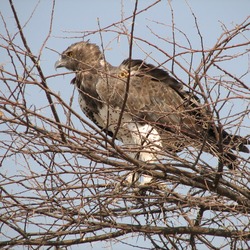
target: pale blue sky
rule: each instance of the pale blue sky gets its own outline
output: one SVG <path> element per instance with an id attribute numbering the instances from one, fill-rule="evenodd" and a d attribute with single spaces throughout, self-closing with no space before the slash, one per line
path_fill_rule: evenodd
<path id="1" fill-rule="evenodd" d="M 80 40 L 87 31 L 93 31 L 98 29 L 98 19 L 101 27 L 105 27 L 121 20 L 122 16 L 127 17 L 133 14 L 134 1 L 128 0 L 121 1 L 117 0 L 76 0 L 72 1 L 64 0 L 57 0 L 55 6 L 51 34 L 42 52 L 41 63 L 42 68 L 47 76 L 57 74 L 54 68 L 54 64 L 58 57 L 58 52 L 62 52 L 66 47 L 72 43 Z M 195 24 L 195 20 L 190 9 L 191 8 L 197 19 L 197 22 L 206 48 L 210 48 L 214 45 L 222 31 L 223 24 L 229 29 L 244 21 L 250 14 L 250 0 L 192 0 L 188 1 L 180 0 L 171 1 L 174 17 L 174 22 L 176 27 L 186 34 L 190 41 L 193 49 L 200 49 L 200 39 Z M 43 0 L 39 2 L 35 0 L 16 0 L 13 1 L 22 25 L 27 24 L 24 28 L 24 33 L 31 48 L 34 54 L 38 54 L 45 39 L 48 34 L 52 5 L 52 0 Z M 171 31 L 172 21 L 170 6 L 168 2 L 163 0 L 150 9 L 138 15 L 136 19 L 135 32 L 135 36 L 139 37 L 155 45 L 172 55 L 172 46 L 156 36 L 167 39 L 172 37 Z M 126 36 L 118 36 L 115 31 L 120 31 L 121 25 L 116 29 L 112 26 L 110 31 L 101 33 L 104 42 L 104 46 L 107 46 L 106 55 L 107 60 L 113 65 L 117 65 L 128 56 L 128 42 Z M 163 62 L 167 59 L 164 54 L 140 41 L 134 48 L 133 53 L 133 58 L 139 58 L 146 59 L 150 62 Z M 73 91 L 73 87 L 69 83 L 73 76 L 55 77 L 48 80 L 49 87 L 55 92 L 59 92 L 65 101 L 69 100 Z M 12 36 L 16 33 L 17 29 L 7 0 L 1 0 L 0 9 L 10 33 Z M 245 56 L 237 65 L 233 64 L 227 65 L 227 69 L 231 71 L 233 75 L 240 75 L 247 71 L 249 64 L 249 57 Z M 109 249 L 132 249 L 128 246 L 120 244 L 113 245 L 109 247 L 107 243 L 94 243 L 93 248 L 98 250 L 100 245 Z M 177 67 L 175 72 L 184 82 L 188 82 L 188 76 L 184 71 Z M 184 46 L 188 45 L 184 36 L 180 33 L 176 32 L 176 41 Z M 1 57 L 0 62 L 8 67 L 9 59 L 5 53 L 0 48 L 0 53 Z M 99 34 L 94 34 L 84 38 L 101 45 Z M 141 10 L 155 1 L 144 0 L 140 0 L 138 10 Z M 31 102 L 38 106 L 44 104 L 37 96 L 31 97 Z M 2 20 L 0 26 L 0 34 L 6 37 L 6 33 Z M 130 32 L 131 19 L 124 23 Z M 194 68 L 198 65 L 200 58 L 196 57 L 194 63 Z M 250 79 L 249 75 L 244 79 L 249 86 Z M 163 66 L 171 69 L 171 61 Z M 76 100 L 75 102 L 75 108 L 81 112 Z M 13 41 L 19 45 L 20 41 L 18 37 Z M 75 246 L 71 249 L 81 249 L 83 248 Z M 5 42 L 0 38 L 0 43 L 5 45 Z"/>
<path id="2" fill-rule="evenodd" d="M 134 5 L 134 1 L 125 1 L 109 0 L 105 1 L 91 0 L 84 1 L 78 0 L 73 1 L 61 0 L 56 2 L 53 21 L 52 32 L 45 48 L 42 53 L 41 64 L 44 71 L 47 75 L 55 74 L 54 63 L 59 55 L 49 49 L 51 49 L 61 52 L 69 45 L 74 42 L 81 40 L 86 31 L 92 31 L 98 29 L 98 19 L 102 28 L 121 20 L 121 14 L 125 17 L 132 15 Z M 225 25 L 229 29 L 240 23 L 249 16 L 250 1 L 246 0 L 235 1 L 233 0 L 208 1 L 202 0 L 193 0 L 187 2 L 183 0 L 170 1 L 173 9 L 175 27 L 185 33 L 192 44 L 192 48 L 196 49 L 200 49 L 200 40 L 190 8 L 194 13 L 205 44 L 205 48 L 210 48 L 214 45 L 222 31 L 222 25 Z M 166 39 L 172 38 L 171 22 L 171 13 L 168 1 L 161 1 L 149 10 L 138 15 L 136 19 L 135 32 L 135 36 L 139 37 L 158 46 L 162 50 L 172 54 L 172 46 L 162 40 L 157 38 L 156 35 Z M 21 1 L 13 1 L 23 25 L 30 17 L 31 19 L 25 27 L 24 32 L 32 51 L 37 55 L 48 33 L 52 5 L 52 1 L 48 0 L 44 0 L 37 4 L 37 1 L 23 0 Z M 107 45 L 106 57 L 109 62 L 114 65 L 120 64 L 122 60 L 128 57 L 128 42 L 126 36 L 117 36 L 117 33 L 111 31 L 102 33 L 105 47 Z M 139 58 L 146 59 L 150 62 L 156 61 L 160 63 L 166 61 L 166 56 L 157 50 L 139 41 L 139 47 L 135 46 L 133 50 L 133 58 Z M 7 0 L 1 0 L 1 11 L 7 23 L 10 33 L 13 34 L 17 31 Z M 242 65 L 228 65 L 230 70 L 237 75 L 240 72 L 245 72 L 248 66 L 248 58 L 245 56 L 245 60 L 241 61 Z M 176 41 L 183 46 L 189 46 L 183 34 L 176 32 Z M 51 88 L 57 90 L 61 89 L 61 83 L 59 89 L 57 83 L 61 82 L 62 78 L 48 80 Z M 84 38 L 100 45 L 101 43 L 99 34 L 95 34 Z M 177 72 L 175 72 L 184 82 L 188 82 L 188 76 L 183 70 L 176 68 Z M 139 5 L 138 10 L 142 9 L 155 1 L 139 1 Z M 194 69 L 200 61 L 200 55 L 195 58 Z M 129 31 L 131 20 L 124 23 Z M 0 29 L 1 34 L 6 34 L 1 24 Z M 71 88 L 71 85 L 63 84 L 63 88 Z M 169 68 L 171 67 L 171 62 L 164 65 Z M 35 12 L 30 16 L 36 5 L 37 5 Z M 112 30 L 120 31 L 119 27 L 116 29 L 112 27 Z M 3 64 L 7 60 L 2 57 Z M 148 58 L 147 53 L 154 59 Z M 18 44 L 18 39 L 14 41 Z M 184 66 L 188 67 L 188 63 Z"/>
<path id="3" fill-rule="evenodd" d="M 123 18 L 132 15 L 134 6 L 134 1 L 125 1 L 109 0 L 105 1 L 91 0 L 85 1 L 77 0 L 73 1 L 62 0 L 56 1 L 53 19 L 52 32 L 43 50 L 40 62 L 45 75 L 52 75 L 63 72 L 63 70 L 56 72 L 53 65 L 58 58 L 58 53 L 61 53 L 69 45 L 74 42 L 81 40 L 84 35 L 89 31 L 95 31 L 98 27 L 98 19 L 101 27 L 105 27 L 114 23 L 118 22 Z M 223 25 L 230 29 L 241 23 L 249 16 L 250 0 L 242 0 L 238 1 L 230 0 L 211 1 L 199 0 L 186 1 L 182 0 L 174 1 L 170 1 L 173 11 L 175 27 L 185 34 L 191 43 L 193 49 L 201 49 L 201 43 L 196 26 L 194 17 L 191 11 L 195 14 L 199 29 L 203 39 L 205 49 L 213 47 L 213 46 L 223 31 Z M 172 55 L 174 47 L 162 39 L 172 40 L 172 15 L 169 3 L 168 1 L 162 1 L 151 8 L 137 16 L 135 23 L 135 36 L 157 46 L 162 50 Z M 52 1 L 48 0 L 39 1 L 31 1 L 27 0 L 17 1 L 13 2 L 23 26 L 27 22 L 24 28 L 24 32 L 28 42 L 34 54 L 38 54 L 44 41 L 48 34 L 52 7 Z M 122 35 L 118 36 L 117 33 L 123 29 L 120 24 L 116 28 L 112 27 L 107 31 L 102 33 L 102 37 L 106 51 L 106 58 L 112 65 L 119 65 L 123 59 L 128 58 L 128 40 L 126 36 Z M 142 42 L 137 42 L 133 49 L 133 58 L 140 58 L 152 63 L 156 62 L 161 63 L 167 60 L 165 54 Z M 68 83 L 72 79 L 72 75 L 68 75 L 63 78 L 62 77 L 50 78 L 48 81 L 49 87 L 54 91 L 60 93 L 64 100 L 69 100 L 72 93 L 72 86 Z M 243 74 L 248 70 L 249 64 L 249 59 L 246 54 L 239 62 L 227 63 L 226 69 L 234 75 L 238 76 Z M 12 16 L 8 1 L 4 0 L 1 3 L 1 11 L 7 23 L 9 31 L 13 36 L 17 30 L 16 25 Z M 184 83 L 189 83 L 189 78 L 187 73 L 177 66 L 174 66 L 174 72 Z M 183 34 L 176 30 L 176 42 L 185 47 L 189 47 L 187 40 Z M 99 45 L 101 45 L 100 34 L 96 34 L 83 37 Z M 194 55 L 193 66 L 194 71 L 199 64 L 201 59 L 201 53 Z M 156 1 L 139 1 L 138 10 L 141 10 Z M 185 67 L 189 69 L 190 56 L 187 56 L 183 59 L 179 58 Z M 130 32 L 131 26 L 131 19 L 125 22 L 125 26 Z M 208 74 L 212 75 L 218 75 L 217 71 L 213 67 Z M 167 69 L 171 69 L 172 61 L 170 60 L 164 65 Z M 2 64 L 8 64 L 8 57 L 2 56 Z M 0 30 L 1 34 L 5 34 L 4 27 L 2 24 Z M 244 79 L 244 81 L 250 82 L 249 74 Z M 18 37 L 13 41 L 19 45 L 20 41 Z M 79 110 L 78 103 L 74 102 L 75 108 Z M 35 100 L 37 104 L 42 99 L 36 98 Z M 241 39 L 239 35 L 237 39 Z"/>

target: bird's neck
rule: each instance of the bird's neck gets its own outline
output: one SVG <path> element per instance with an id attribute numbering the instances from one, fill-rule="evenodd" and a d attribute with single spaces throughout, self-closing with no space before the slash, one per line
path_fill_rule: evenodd
<path id="1" fill-rule="evenodd" d="M 79 72 L 84 72 L 94 74 L 101 74 L 108 73 L 112 68 L 112 66 L 107 62 L 103 59 L 99 60 L 94 60 L 87 62 L 88 61 L 80 62 L 74 71 Z"/>

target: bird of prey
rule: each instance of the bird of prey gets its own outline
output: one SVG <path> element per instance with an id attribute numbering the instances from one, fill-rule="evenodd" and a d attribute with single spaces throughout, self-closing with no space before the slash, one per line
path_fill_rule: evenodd
<path id="1" fill-rule="evenodd" d="M 182 151 L 185 147 L 192 147 L 216 155 L 231 169 L 237 167 L 238 162 L 233 150 L 249 153 L 248 148 L 244 145 L 249 144 L 248 140 L 240 136 L 228 134 L 225 130 L 220 129 L 214 124 L 212 114 L 200 102 L 193 92 L 184 90 L 182 83 L 171 77 L 167 71 L 146 63 L 141 60 L 126 59 L 117 67 L 110 65 L 97 45 L 82 41 L 71 45 L 61 54 L 60 59 L 55 63 L 55 68 L 63 67 L 75 72 L 75 77 L 72 81 L 79 90 L 79 103 L 82 110 L 92 121 L 109 135 L 114 137 L 130 147 L 140 148 L 139 159 L 146 162 L 153 163 L 162 158 L 162 152 L 169 152 L 174 153 Z M 148 177 L 143 182 L 148 182 L 152 179 Z"/>

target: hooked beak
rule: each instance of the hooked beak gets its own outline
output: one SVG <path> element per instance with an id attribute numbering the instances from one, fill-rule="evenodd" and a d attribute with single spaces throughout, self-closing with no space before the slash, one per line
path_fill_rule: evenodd
<path id="1" fill-rule="evenodd" d="M 64 67 L 64 64 L 61 57 L 55 62 L 54 68 L 55 66 L 55 71 L 57 68 Z"/>

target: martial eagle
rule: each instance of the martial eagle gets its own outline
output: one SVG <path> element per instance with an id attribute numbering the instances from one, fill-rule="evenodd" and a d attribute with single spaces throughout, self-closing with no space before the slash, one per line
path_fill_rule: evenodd
<path id="1" fill-rule="evenodd" d="M 211 113 L 206 107 L 199 102 L 199 100 L 192 91 L 187 91 L 183 89 L 183 84 L 172 77 L 164 70 L 156 67 L 141 60 L 125 59 L 120 66 L 115 67 L 106 62 L 103 54 L 97 45 L 86 42 L 78 42 L 70 46 L 62 53 L 60 58 L 55 65 L 56 68 L 62 67 L 75 72 L 75 77 L 72 81 L 78 89 L 79 93 L 79 103 L 82 110 L 93 122 L 111 136 L 114 136 L 128 146 L 137 146 L 140 150 L 139 159 L 143 161 L 152 163 L 161 158 L 162 152 L 170 152 L 173 154 L 181 151 L 187 147 L 193 147 L 220 157 L 225 165 L 230 168 L 234 168 L 238 165 L 237 157 L 231 150 L 235 150 L 250 153 L 245 144 L 249 144 L 248 140 L 236 135 L 231 135 L 215 126 Z"/>

